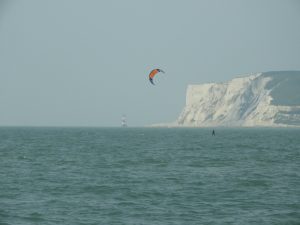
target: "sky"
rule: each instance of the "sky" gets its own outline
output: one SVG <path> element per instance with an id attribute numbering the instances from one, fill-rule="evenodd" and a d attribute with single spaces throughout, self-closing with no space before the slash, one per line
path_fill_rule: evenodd
<path id="1" fill-rule="evenodd" d="M 225 82 L 237 76 L 259 72 L 283 70 L 300 70 L 300 0 L 294 0 L 176 0 L 47 0 L 0 0 L 0 126 L 120 126 L 122 114 L 126 114 L 128 126 L 142 126 L 175 121 L 183 109 L 187 85 L 211 82 Z M 148 82 L 148 73 L 155 68 L 160 68 L 166 72 L 155 77 L 155 87 Z"/>

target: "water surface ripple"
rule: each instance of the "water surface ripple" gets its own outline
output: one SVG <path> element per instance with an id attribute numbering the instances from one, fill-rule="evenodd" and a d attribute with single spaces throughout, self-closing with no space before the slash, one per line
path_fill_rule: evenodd
<path id="1" fill-rule="evenodd" d="M 0 225 L 62 224 L 66 225 L 73 224 L 162 224 L 260 224 L 300 224 L 300 129 L 216 129 L 216 136 L 211 136 L 211 129 L 114 128 L 7 128 L 1 127 L 0 132 Z"/>

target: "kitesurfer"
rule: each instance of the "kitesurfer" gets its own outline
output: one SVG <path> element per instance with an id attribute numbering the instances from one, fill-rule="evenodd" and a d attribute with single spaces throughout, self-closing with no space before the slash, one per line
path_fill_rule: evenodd
<path id="1" fill-rule="evenodd" d="M 212 135 L 213 136 L 215 136 L 215 130 L 213 128 Z"/>

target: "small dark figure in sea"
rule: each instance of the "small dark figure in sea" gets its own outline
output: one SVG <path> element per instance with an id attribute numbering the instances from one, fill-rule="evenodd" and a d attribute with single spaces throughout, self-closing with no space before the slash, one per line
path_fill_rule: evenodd
<path id="1" fill-rule="evenodd" d="M 212 134 L 212 136 L 215 136 L 215 131 L 213 129 Z"/>

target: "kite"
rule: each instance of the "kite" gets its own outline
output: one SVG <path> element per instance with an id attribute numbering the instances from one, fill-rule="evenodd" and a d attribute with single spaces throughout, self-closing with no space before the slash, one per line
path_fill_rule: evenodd
<path id="1" fill-rule="evenodd" d="M 160 72 L 165 73 L 163 70 L 159 69 L 154 69 L 150 72 L 149 77 L 149 81 L 154 85 L 155 85 L 153 81 L 154 76 L 158 73 Z"/>

